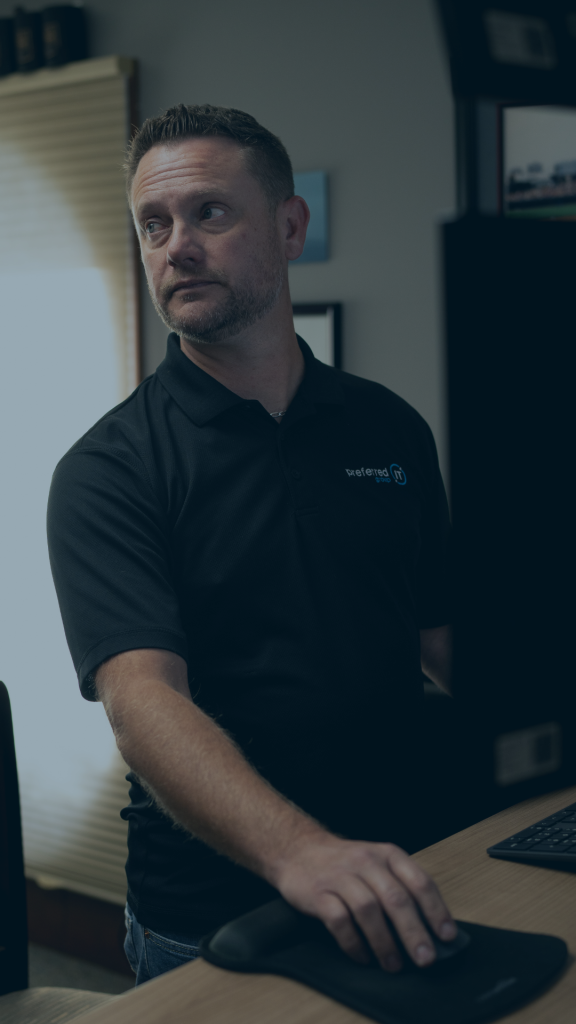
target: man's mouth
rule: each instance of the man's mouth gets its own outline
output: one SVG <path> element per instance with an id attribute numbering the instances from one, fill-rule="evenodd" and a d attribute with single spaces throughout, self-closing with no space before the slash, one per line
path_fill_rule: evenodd
<path id="1" fill-rule="evenodd" d="M 188 292 L 212 285 L 219 284 L 220 282 L 208 279 L 192 279 L 192 280 L 180 282 L 171 289 L 171 296 L 174 296 L 176 293 L 184 291 Z"/>

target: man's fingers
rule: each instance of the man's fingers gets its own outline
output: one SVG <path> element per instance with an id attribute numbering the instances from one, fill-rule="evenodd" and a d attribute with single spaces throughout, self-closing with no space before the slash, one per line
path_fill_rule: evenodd
<path id="1" fill-rule="evenodd" d="M 324 893 L 321 897 L 315 909 L 316 914 L 344 952 L 358 963 L 366 964 L 370 963 L 370 955 L 356 927 L 349 911 L 342 899 L 334 894 Z"/>
<path id="2" fill-rule="evenodd" d="M 377 894 L 362 880 L 350 874 L 342 883 L 338 893 L 339 900 L 348 914 L 348 919 L 353 921 L 364 937 L 373 954 L 382 968 L 392 972 L 400 970 L 402 966 L 402 958 L 387 924 Z M 337 930 L 329 928 L 343 949 L 347 950 L 341 942 Z M 363 962 L 370 962 L 370 957 L 366 956 Z"/>
<path id="3" fill-rule="evenodd" d="M 437 936 L 444 941 L 449 941 L 455 938 L 457 932 L 457 928 L 451 914 L 442 897 L 438 888 L 432 878 L 411 858 L 398 848 L 394 848 L 389 857 L 389 865 L 394 874 L 403 884 L 413 897 L 420 908 L 426 920 L 431 926 Z"/>
<path id="4" fill-rule="evenodd" d="M 434 961 L 436 954 L 428 931 L 423 922 L 423 918 L 428 922 L 434 932 L 442 939 L 455 938 L 456 928 L 435 884 L 430 877 L 399 848 L 392 848 L 387 857 L 388 869 L 370 870 L 367 874 L 367 881 L 377 894 L 384 911 L 394 926 L 407 953 L 418 966 L 426 966 Z M 421 918 L 418 908 L 423 912 Z"/>
<path id="5" fill-rule="evenodd" d="M 373 879 L 374 888 L 377 893 L 384 912 L 392 924 L 405 951 L 418 966 L 426 966 L 435 960 L 435 950 L 429 934 L 419 915 L 415 901 L 402 883 L 397 880 L 391 873 L 387 872 L 387 877 L 381 874 Z"/>

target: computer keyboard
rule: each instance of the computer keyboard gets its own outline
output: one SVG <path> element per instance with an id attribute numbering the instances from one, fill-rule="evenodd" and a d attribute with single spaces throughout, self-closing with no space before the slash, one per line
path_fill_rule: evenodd
<path id="1" fill-rule="evenodd" d="M 576 869 L 576 802 L 562 810 L 545 818 L 531 826 L 520 831 L 508 839 L 488 848 L 487 852 L 492 857 L 530 863 Z"/>

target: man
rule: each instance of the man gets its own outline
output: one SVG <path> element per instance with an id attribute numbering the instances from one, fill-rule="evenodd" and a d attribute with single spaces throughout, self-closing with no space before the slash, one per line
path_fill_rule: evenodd
<path id="1" fill-rule="evenodd" d="M 409 955 L 422 967 L 435 956 L 417 907 L 440 938 L 453 938 L 456 928 L 433 882 L 399 846 L 414 849 L 422 778 L 418 764 L 418 723 L 422 699 L 421 660 L 428 674 L 445 685 L 449 673 L 445 556 L 448 516 L 432 435 L 418 414 L 384 387 L 325 367 L 294 334 L 286 265 L 301 254 L 310 211 L 294 191 L 290 161 L 280 141 L 242 111 L 182 105 L 146 122 L 132 143 L 127 162 L 129 195 L 151 295 L 171 333 L 166 358 L 155 374 L 76 443 L 56 469 L 49 508 L 49 536 L 53 571 L 69 642 L 84 696 L 102 700 L 131 774 L 131 804 L 123 813 L 129 822 L 127 951 L 139 982 L 193 957 L 201 934 L 278 895 L 323 922 L 349 956 L 396 971 L 403 963 L 386 921 L 392 921 Z"/>

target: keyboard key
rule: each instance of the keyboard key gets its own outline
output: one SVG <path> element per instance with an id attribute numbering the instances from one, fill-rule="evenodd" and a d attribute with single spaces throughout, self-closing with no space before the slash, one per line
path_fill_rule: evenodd
<path id="1" fill-rule="evenodd" d="M 562 844 L 551 842 L 537 844 L 535 847 L 531 847 L 538 853 L 545 852 L 564 852 L 564 847 Z"/>

